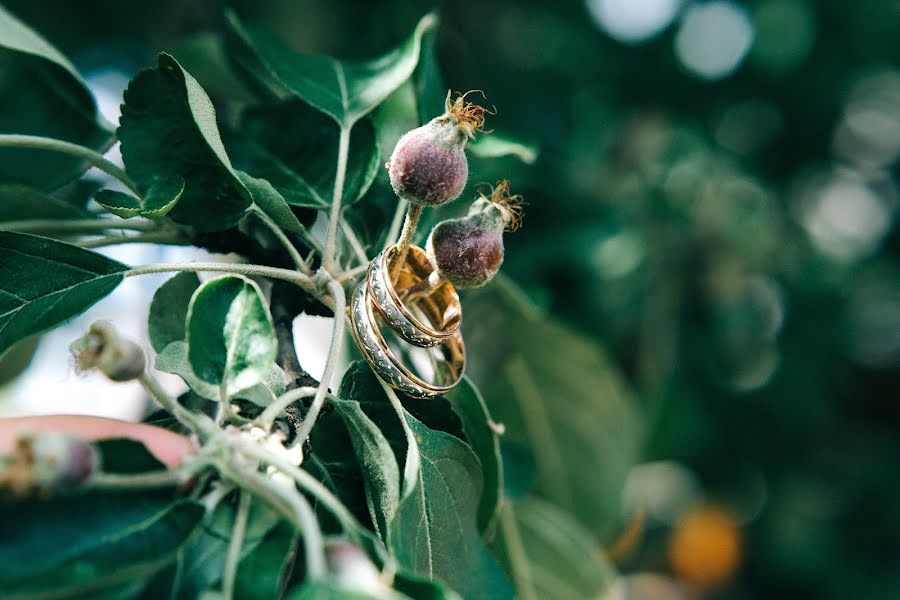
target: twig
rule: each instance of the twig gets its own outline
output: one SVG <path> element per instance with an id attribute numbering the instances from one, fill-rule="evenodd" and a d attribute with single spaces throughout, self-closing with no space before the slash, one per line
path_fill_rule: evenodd
<path id="1" fill-rule="evenodd" d="M 0 230 L 23 232 L 43 232 L 47 231 L 60 232 L 92 232 L 112 230 L 157 231 L 160 225 L 152 221 L 146 220 L 124 220 L 105 218 L 91 219 L 65 220 L 61 219 L 40 219 L 9 221 L 0 224 Z"/>
<path id="2" fill-rule="evenodd" d="M 410 204 L 406 214 L 403 226 L 397 245 L 397 250 L 390 267 L 390 278 L 392 282 L 395 282 L 404 264 L 408 250 L 414 236 L 423 208 L 421 205 Z"/>
<path id="3" fill-rule="evenodd" d="M 337 163 L 335 175 L 335 182 L 327 232 L 323 252 L 323 265 L 327 272 L 334 272 L 336 267 L 337 247 L 337 232 L 340 219 L 342 197 L 348 159 L 350 132 L 350 127 L 345 124 L 341 126 L 339 139 Z"/>
<path id="4" fill-rule="evenodd" d="M 228 549 L 222 577 L 223 581 L 222 593 L 226 600 L 231 600 L 234 595 L 235 580 L 241 556 L 241 552 L 245 536 L 250 507 L 251 495 L 245 491 L 240 493 L 237 510 Z"/>
<path id="5" fill-rule="evenodd" d="M 266 407 L 260 415 L 256 419 L 257 423 L 267 432 L 270 430 L 276 418 L 289 406 L 295 402 L 304 398 L 315 395 L 317 391 L 318 387 L 301 387 L 287 391 Z"/>
<path id="6" fill-rule="evenodd" d="M 311 273 L 308 266 L 294 245 L 286 235 L 280 226 L 267 214 L 255 204 L 249 209 L 269 228 L 286 250 L 297 269 L 308 275 Z"/>

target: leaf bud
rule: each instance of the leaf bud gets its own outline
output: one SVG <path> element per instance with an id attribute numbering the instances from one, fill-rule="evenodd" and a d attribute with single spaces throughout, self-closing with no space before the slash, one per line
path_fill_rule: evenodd
<path id="1" fill-rule="evenodd" d="M 135 342 L 122 338 L 110 323 L 99 320 L 90 326 L 88 332 L 69 346 L 78 372 L 85 372 L 96 369 L 105 374 L 109 379 L 119 382 L 127 381 L 137 378 L 144 372 L 146 365 L 146 357 L 143 349 Z"/>

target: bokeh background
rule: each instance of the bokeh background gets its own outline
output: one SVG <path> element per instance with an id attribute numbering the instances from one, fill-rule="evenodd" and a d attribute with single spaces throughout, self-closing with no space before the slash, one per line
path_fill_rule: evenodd
<path id="1" fill-rule="evenodd" d="M 499 113 L 489 121 L 499 134 L 520 140 L 533 162 L 503 157 L 482 168 L 485 176 L 506 176 L 528 202 L 525 228 L 507 237 L 506 273 L 546 312 L 602 345 L 635 393 L 643 419 L 639 464 L 631 469 L 622 492 L 625 510 L 614 534 L 603 540 L 628 584 L 618 592 L 634 599 L 900 598 L 900 237 L 897 230 L 897 163 L 900 152 L 900 7 L 896 0 L 757 0 L 657 0 L 378 2 L 319 0 L 239 0 L 230 4 L 244 19 L 271 26 L 300 50 L 360 58 L 375 55 L 404 38 L 422 14 L 436 7 L 442 20 L 437 47 L 443 78 L 453 90 L 482 89 Z M 131 75 L 164 48 L 182 56 L 216 52 L 211 39 L 224 28 L 223 2 L 160 0 L 154 2 L 6 0 L 5 5 L 68 55 L 95 91 L 108 119 L 115 121 L 121 92 Z M 70 385 L 67 366 L 42 364 L 39 351 L 27 386 L 18 380 L 15 398 L 41 396 L 42 412 L 57 410 L 58 393 L 35 382 Z M 101 309 L 117 322 L 134 316 L 133 332 L 139 334 L 149 291 L 127 288 Z M 91 391 L 100 413 L 139 416 L 141 408 Z M 203 82 L 212 96 L 231 82 L 211 77 Z M 59 348 L 67 334 L 43 344 Z"/>

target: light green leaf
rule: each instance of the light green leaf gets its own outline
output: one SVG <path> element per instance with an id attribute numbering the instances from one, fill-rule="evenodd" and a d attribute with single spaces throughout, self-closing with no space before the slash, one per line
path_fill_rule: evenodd
<path id="1" fill-rule="evenodd" d="M 99 114 L 94 98 L 75 68 L 48 42 L 0 6 L 0 96 L 2 103 L 0 114 L 0 132 L 53 137 L 102 151 L 112 143 L 112 128 Z M 89 165 L 82 160 L 68 155 L 23 149 L 0 149 L 0 181 L 23 183 L 45 190 L 55 189 L 86 171 Z"/>
<path id="2" fill-rule="evenodd" d="M 379 429 L 365 413 L 358 402 L 351 400 L 333 400 L 331 403 L 344 422 L 355 450 L 356 457 L 363 473 L 368 507 L 376 531 L 384 540 L 387 536 L 387 527 L 393 517 L 400 500 L 400 473 L 395 456 L 387 440 Z"/>
<path id="3" fill-rule="evenodd" d="M 222 387 L 229 396 L 258 384 L 267 376 L 276 357 L 277 345 L 272 319 L 259 287 L 249 279 L 239 276 L 229 275 L 210 280 L 199 287 L 194 294 L 189 309 L 186 324 L 189 360 L 193 370 L 200 380 Z"/>
<path id="4" fill-rule="evenodd" d="M 497 553 L 512 578 L 519 598 L 606 598 L 616 574 L 592 535 L 569 515 L 548 502 L 532 497 L 516 502 L 504 501 L 500 509 L 498 534 L 494 545 Z"/>
<path id="5" fill-rule="evenodd" d="M 241 51 L 245 61 L 252 55 L 258 63 L 249 70 L 265 69 L 269 77 L 274 79 L 287 91 L 327 114 L 342 128 L 349 128 L 373 109 L 411 76 L 418 63 L 423 35 L 438 25 L 435 14 L 428 14 L 420 20 L 411 36 L 404 44 L 382 56 L 368 61 L 341 61 L 325 56 L 296 53 L 282 41 L 265 32 L 241 23 L 232 12 L 227 17 L 229 27 L 237 43 L 242 44 Z"/>
<path id="6" fill-rule="evenodd" d="M 117 191 L 105 189 L 96 192 L 93 199 L 99 204 L 117 216 L 127 219 L 136 216 L 141 216 L 152 219 L 165 216 L 174 208 L 184 191 L 185 181 L 178 175 L 174 175 L 164 178 L 159 178 L 150 185 L 141 200 L 129 194 Z"/>
<path id="7" fill-rule="evenodd" d="M 58 199 L 26 186 L 14 184 L 0 185 L 0 223 L 9 221 L 47 219 L 57 220 L 76 219 L 86 219 L 91 217 L 88 212 L 68 202 Z"/>
<path id="8" fill-rule="evenodd" d="M 166 346 L 157 356 L 155 366 L 160 371 L 175 374 L 182 378 L 191 390 L 201 397 L 217 403 L 221 397 L 219 386 L 201 380 L 194 372 L 188 358 L 188 344 L 183 341 L 174 341 Z M 286 376 L 281 368 L 271 363 L 269 372 L 261 382 L 233 394 L 234 398 L 248 400 L 260 406 L 265 406 L 272 402 L 278 395 L 284 393 L 286 385 Z"/>
<path id="9" fill-rule="evenodd" d="M 11 232 L 0 232 L 0 354 L 4 353 L 14 342 L 49 329 L 80 313 L 112 291 L 122 280 L 127 266 L 96 253 L 65 243 L 34 235 Z"/>
<path id="10" fill-rule="evenodd" d="M 147 209 L 160 213 L 168 208 L 170 218 L 179 223 L 189 225 L 201 231 L 220 231 L 234 226 L 252 202 L 251 194 L 244 186 L 233 168 L 220 138 L 213 105 L 199 84 L 168 54 L 160 54 L 158 67 L 140 72 L 132 81 L 125 92 L 119 129 L 123 159 L 129 173 L 147 198 Z M 178 177 L 184 179 L 184 189 L 174 206 L 168 206 L 172 198 L 170 193 Z M 162 182 L 166 182 L 162 190 L 153 189 Z"/>
<path id="11" fill-rule="evenodd" d="M 537 489 L 541 495 L 575 516 L 595 535 L 608 536 L 617 528 L 621 494 L 628 470 L 636 460 L 641 438 L 640 418 L 631 392 L 601 348 L 592 341 L 558 324 L 533 308 L 508 279 L 499 276 L 491 285 L 471 293 L 466 300 L 466 318 L 463 326 L 468 356 L 468 373 L 477 383 L 494 418 L 505 426 L 504 441 L 531 451 L 537 470 Z"/>
<path id="12" fill-rule="evenodd" d="M 489 411 L 477 389 L 469 378 L 465 377 L 446 397 L 461 420 L 465 436 L 481 463 L 484 485 L 478 511 L 478 520 L 479 530 L 483 533 L 489 531 L 497 511 L 503 487 L 503 466 L 500 453 L 499 437 L 496 431 L 497 425 L 493 423 Z"/>
<path id="13" fill-rule="evenodd" d="M 468 144 L 468 149 L 471 154 L 486 159 L 510 156 L 514 157 L 529 165 L 534 164 L 538 157 L 538 149 L 536 145 L 523 142 L 501 133 L 493 132 L 489 135 L 483 135 L 473 142 Z"/>
<path id="14" fill-rule="evenodd" d="M 157 353 L 161 353 L 171 343 L 184 340 L 186 336 L 185 323 L 191 298 L 196 290 L 200 285 L 200 280 L 197 274 L 192 272 L 183 272 L 175 275 L 158 288 L 154 295 L 149 309 L 148 324 L 149 337 L 153 348 Z"/>
<path id="15" fill-rule="evenodd" d="M 286 577 L 290 573 L 293 561 L 296 560 L 295 548 L 299 534 L 283 521 L 267 533 L 267 534 L 252 551 L 245 551 L 238 568 L 235 583 L 235 597 L 244 600 L 269 600 L 280 597 L 279 593 Z"/>
<path id="16" fill-rule="evenodd" d="M 325 115 L 299 100 L 292 99 L 276 104 L 267 104 L 244 111 L 238 130 L 225 136 L 226 146 L 235 165 L 253 175 L 265 178 L 278 190 L 290 205 L 322 209 L 328 206 L 333 193 L 335 172 L 334 165 L 338 151 L 339 128 Z M 347 167 L 343 196 L 349 204 L 361 198 L 369 188 L 382 165 L 373 124 L 370 119 L 364 118 L 354 127 L 350 138 Z"/>

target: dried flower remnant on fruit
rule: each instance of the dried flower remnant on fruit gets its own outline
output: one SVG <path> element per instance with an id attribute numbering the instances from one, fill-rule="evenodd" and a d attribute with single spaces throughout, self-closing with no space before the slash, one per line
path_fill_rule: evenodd
<path id="1" fill-rule="evenodd" d="M 76 370 L 83 373 L 96 369 L 101 371 L 110 379 L 118 382 L 127 381 L 137 378 L 145 371 L 146 359 L 144 351 L 138 344 L 122 338 L 110 323 L 99 321 L 92 324 L 86 334 L 71 344 L 70 348 L 74 361 Z"/>
<path id="2" fill-rule="evenodd" d="M 398 142 L 387 165 L 392 186 L 397 196 L 417 206 L 437 206 L 458 198 L 468 181 L 468 164 L 464 149 L 467 141 L 474 138 L 476 132 L 483 131 L 486 114 L 496 114 L 491 110 L 465 100 L 468 92 L 453 100 L 448 92 L 444 113 L 424 125 L 405 134 Z"/>
<path id="3" fill-rule="evenodd" d="M 98 462 L 94 448 L 86 441 L 64 433 L 47 432 L 39 435 L 23 434 L 16 439 L 15 446 L 10 454 L 0 458 L 0 490 L 16 498 L 26 497 L 34 493 L 47 495 L 53 492 L 75 489 L 85 483 L 96 469 Z"/>
<path id="4" fill-rule="evenodd" d="M 521 196 L 510 194 L 508 181 L 502 180 L 495 185 L 483 188 L 480 196 L 471 206 L 466 217 L 443 221 L 434 228 L 428 240 L 426 249 L 439 274 L 461 289 L 478 287 L 490 281 L 499 270 L 504 258 L 503 230 L 516 230 L 521 226 L 524 203 Z"/>

